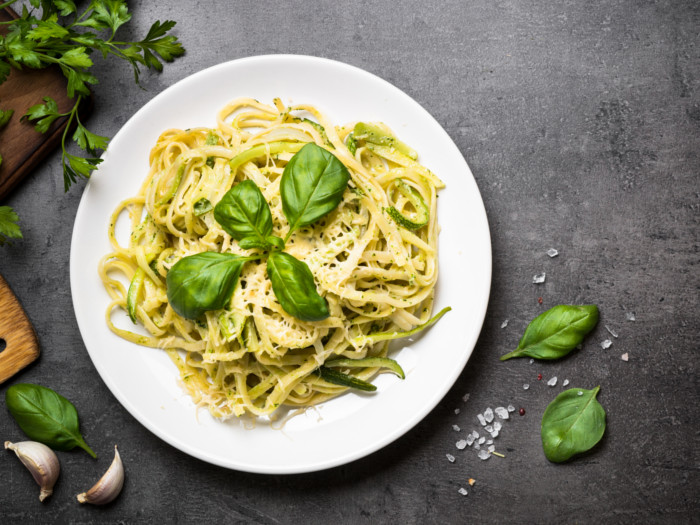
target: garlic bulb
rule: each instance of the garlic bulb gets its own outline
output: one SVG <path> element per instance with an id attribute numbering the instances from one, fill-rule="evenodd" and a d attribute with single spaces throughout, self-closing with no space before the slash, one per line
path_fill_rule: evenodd
<path id="1" fill-rule="evenodd" d="M 5 449 L 13 450 L 17 456 L 30 472 L 41 489 L 39 497 L 40 501 L 42 501 L 52 494 L 54 486 L 60 472 L 60 465 L 56 454 L 47 446 L 39 442 L 29 441 L 14 443 L 7 441 L 4 443 Z"/>
<path id="2" fill-rule="evenodd" d="M 80 503 L 89 503 L 97 505 L 101 505 L 106 504 L 114 500 L 119 494 L 122 489 L 124 481 L 124 471 L 122 462 L 115 444 L 115 456 L 111 465 L 107 471 L 97 483 L 90 489 L 86 492 L 77 495 L 77 498 Z"/>

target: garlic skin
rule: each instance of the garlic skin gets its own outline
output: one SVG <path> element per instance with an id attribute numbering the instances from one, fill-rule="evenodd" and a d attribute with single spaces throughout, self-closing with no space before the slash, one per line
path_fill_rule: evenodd
<path id="1" fill-rule="evenodd" d="M 60 473 L 60 465 L 56 454 L 48 447 L 42 443 L 31 441 L 19 442 L 14 444 L 9 441 L 5 441 L 4 445 L 5 449 L 12 450 L 31 473 L 34 479 L 41 488 L 39 498 L 42 502 L 53 493 L 53 488 Z"/>
<path id="2" fill-rule="evenodd" d="M 124 471 L 122 462 L 115 444 L 115 456 L 113 461 L 109 468 L 99 481 L 90 489 L 86 492 L 77 495 L 77 499 L 81 504 L 86 503 L 97 505 L 103 505 L 112 501 L 118 496 L 122 489 L 124 481 Z"/>

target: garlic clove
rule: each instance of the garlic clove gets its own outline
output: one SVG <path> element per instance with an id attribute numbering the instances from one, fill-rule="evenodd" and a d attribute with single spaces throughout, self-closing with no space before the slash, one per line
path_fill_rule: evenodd
<path id="1" fill-rule="evenodd" d="M 12 450 L 31 473 L 34 479 L 41 488 L 39 498 L 42 501 L 52 494 L 55 483 L 60 473 L 60 465 L 56 454 L 47 446 L 39 442 L 29 441 L 14 443 L 5 440 L 4 447 L 7 449 Z"/>
<path id="2" fill-rule="evenodd" d="M 103 505 L 112 501 L 118 496 L 122 489 L 124 481 L 124 471 L 122 462 L 115 444 L 115 456 L 113 461 L 106 473 L 102 477 L 93 487 L 86 492 L 77 495 L 77 500 L 81 503 L 89 503 L 97 505 Z"/>

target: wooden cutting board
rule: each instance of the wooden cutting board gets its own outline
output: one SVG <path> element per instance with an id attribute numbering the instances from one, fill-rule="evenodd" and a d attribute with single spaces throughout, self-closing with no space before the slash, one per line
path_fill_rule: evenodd
<path id="1" fill-rule="evenodd" d="M 38 358 L 40 352 L 37 338 L 31 323 L 18 300 L 4 279 L 0 275 L 0 345 L 4 344 L 5 348 L 0 353 L 0 384 Z"/>
<path id="2" fill-rule="evenodd" d="M 56 66 L 41 70 L 31 70 L 26 68 L 22 71 L 12 70 L 7 80 L 0 85 L 0 110 L 14 109 L 14 114 L 6 127 L 0 131 L 0 154 L 3 160 L 0 166 L 0 204 L 12 189 L 20 182 L 50 153 L 60 145 L 62 135 L 67 123 L 67 117 L 58 118 L 46 134 L 36 132 L 32 123 L 20 119 L 32 105 L 43 103 L 43 97 L 49 96 L 56 101 L 60 112 L 68 112 L 73 106 L 74 102 L 68 98 L 66 91 L 67 80 Z M 79 112 L 82 123 L 92 109 L 92 97 L 88 97 L 82 105 Z M 0 22 L 11 21 L 19 16 L 9 8 L 0 11 Z M 0 24 L 0 34 L 6 34 L 8 26 Z M 68 136 L 66 143 L 73 142 Z"/>

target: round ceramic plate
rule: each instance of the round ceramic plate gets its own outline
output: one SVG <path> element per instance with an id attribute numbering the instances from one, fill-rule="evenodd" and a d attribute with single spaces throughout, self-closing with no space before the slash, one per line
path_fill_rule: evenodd
<path id="1" fill-rule="evenodd" d="M 246 58 L 225 63 L 194 74 L 162 92 L 136 113 L 113 138 L 100 166 L 87 185 L 78 210 L 72 238 L 70 267 L 72 296 L 79 328 L 95 368 L 117 399 L 143 425 L 171 445 L 204 461 L 233 469 L 262 473 L 302 473 L 341 465 L 374 452 L 407 432 L 434 408 L 459 376 L 475 345 L 487 307 L 491 274 L 491 245 L 484 206 L 469 167 L 448 134 L 418 103 L 389 83 L 361 69 L 330 60 L 304 56 L 276 55 Z M 148 171 L 148 154 L 161 132 L 169 128 L 214 127 L 216 112 L 230 100 L 244 95 L 269 103 L 278 96 L 286 103 L 309 103 L 319 108 L 336 124 L 362 120 L 386 122 L 400 138 L 419 152 L 419 160 L 447 184 L 439 195 L 439 279 L 434 312 L 449 305 L 453 309 L 421 337 L 400 341 L 394 355 L 406 372 L 405 381 L 384 373 L 372 381 L 379 388 L 373 395 L 349 393 L 289 419 L 284 426 L 263 420 L 253 423 L 234 419 L 223 422 L 212 418 L 204 408 L 199 410 L 178 385 L 178 372 L 164 351 L 142 347 L 119 338 L 106 327 L 104 313 L 110 300 L 96 271 L 100 258 L 111 251 L 107 235 L 110 214 L 122 199 L 135 195 Z M 116 325 L 133 328 L 126 316 L 116 312 L 112 315 Z M 121 230 L 123 245 L 127 238 Z"/>

